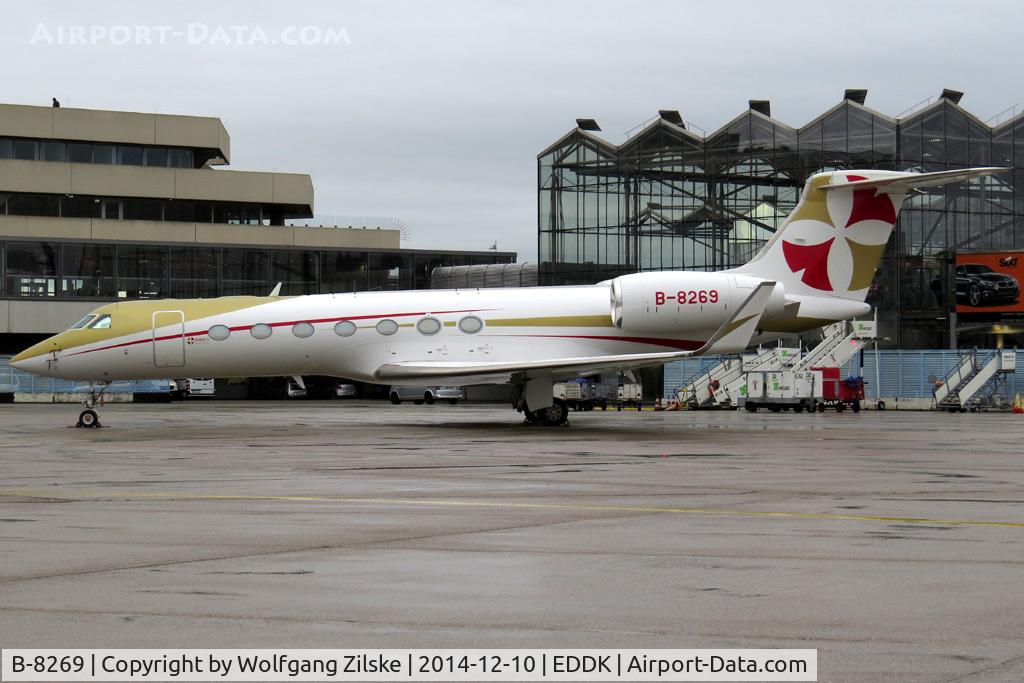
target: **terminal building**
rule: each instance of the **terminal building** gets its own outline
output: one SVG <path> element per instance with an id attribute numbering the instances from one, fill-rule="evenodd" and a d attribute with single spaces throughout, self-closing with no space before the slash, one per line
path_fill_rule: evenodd
<path id="1" fill-rule="evenodd" d="M 314 189 L 309 174 L 226 170 L 231 154 L 229 134 L 218 118 L 16 105 L 0 105 L 0 354 L 15 353 L 41 337 L 63 329 L 101 302 L 122 299 L 266 295 L 280 282 L 282 295 L 428 288 L 434 268 L 515 262 L 516 255 L 511 252 L 401 249 L 401 233 L 390 225 L 307 226 L 314 217 Z"/>
<path id="2" fill-rule="evenodd" d="M 1024 114 L 983 121 L 959 104 L 963 93 L 949 90 L 896 117 L 866 107 L 867 90 L 847 90 L 840 102 L 798 129 L 771 116 L 770 101 L 750 100 L 748 109 L 713 133 L 707 133 L 684 120 L 678 111 L 666 110 L 636 129 L 619 145 L 605 140 L 595 119 L 577 119 L 577 126 L 538 155 L 538 248 L 540 284 L 592 283 L 626 273 L 666 269 L 717 270 L 744 264 L 770 238 L 796 204 L 805 180 L 815 172 L 856 168 L 928 172 L 974 166 L 1012 167 L 1011 172 L 957 185 L 934 188 L 907 199 L 867 299 L 879 310 L 879 332 L 899 348 L 1024 347 L 1024 308 L 1018 299 L 981 300 L 1024 278 L 1024 251 Z M 1010 279 L 985 275 L 990 262 Z"/>

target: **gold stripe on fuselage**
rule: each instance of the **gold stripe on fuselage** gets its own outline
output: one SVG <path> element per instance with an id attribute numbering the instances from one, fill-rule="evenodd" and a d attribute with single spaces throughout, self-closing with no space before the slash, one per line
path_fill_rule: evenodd
<path id="1" fill-rule="evenodd" d="M 90 313 L 98 315 L 109 314 L 111 318 L 111 327 L 102 329 L 69 329 L 31 347 L 14 357 L 10 362 L 17 362 L 49 353 L 110 340 L 152 330 L 154 313 L 158 311 L 181 311 L 188 322 L 220 314 L 232 312 L 290 298 L 279 297 L 233 296 L 210 299 L 179 299 L 145 300 L 117 302 L 101 306 Z"/>

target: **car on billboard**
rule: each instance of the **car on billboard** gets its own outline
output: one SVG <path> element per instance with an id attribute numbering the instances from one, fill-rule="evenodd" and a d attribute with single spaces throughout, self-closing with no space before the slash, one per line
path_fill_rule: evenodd
<path id="1" fill-rule="evenodd" d="M 1015 303 L 1018 299 L 1020 291 L 1018 280 L 1013 276 L 995 271 L 987 265 L 978 263 L 964 263 L 955 266 L 957 304 L 974 307 Z"/>

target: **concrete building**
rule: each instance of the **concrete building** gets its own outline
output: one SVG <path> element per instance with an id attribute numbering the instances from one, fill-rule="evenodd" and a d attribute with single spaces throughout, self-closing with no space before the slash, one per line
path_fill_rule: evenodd
<path id="1" fill-rule="evenodd" d="M 515 262 L 515 253 L 488 251 L 445 251 L 401 249 L 400 232 L 388 226 L 316 227 L 290 224 L 314 218 L 314 188 L 309 174 L 226 170 L 231 154 L 230 136 L 218 118 L 0 104 L 0 354 L 15 352 L 40 336 L 57 332 L 103 301 L 119 299 L 265 294 L 279 281 L 285 294 L 427 288 L 434 267 Z"/>

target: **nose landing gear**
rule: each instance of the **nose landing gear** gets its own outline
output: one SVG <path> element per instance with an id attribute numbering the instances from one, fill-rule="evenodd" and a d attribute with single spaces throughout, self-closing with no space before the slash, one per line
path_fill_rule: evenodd
<path id="1" fill-rule="evenodd" d="M 95 409 L 99 405 L 103 405 L 103 395 L 110 383 L 99 383 L 98 385 L 90 382 L 90 392 L 88 397 L 83 400 L 84 409 L 80 414 L 77 422 L 75 428 L 98 428 L 102 427 L 98 414 Z"/>

